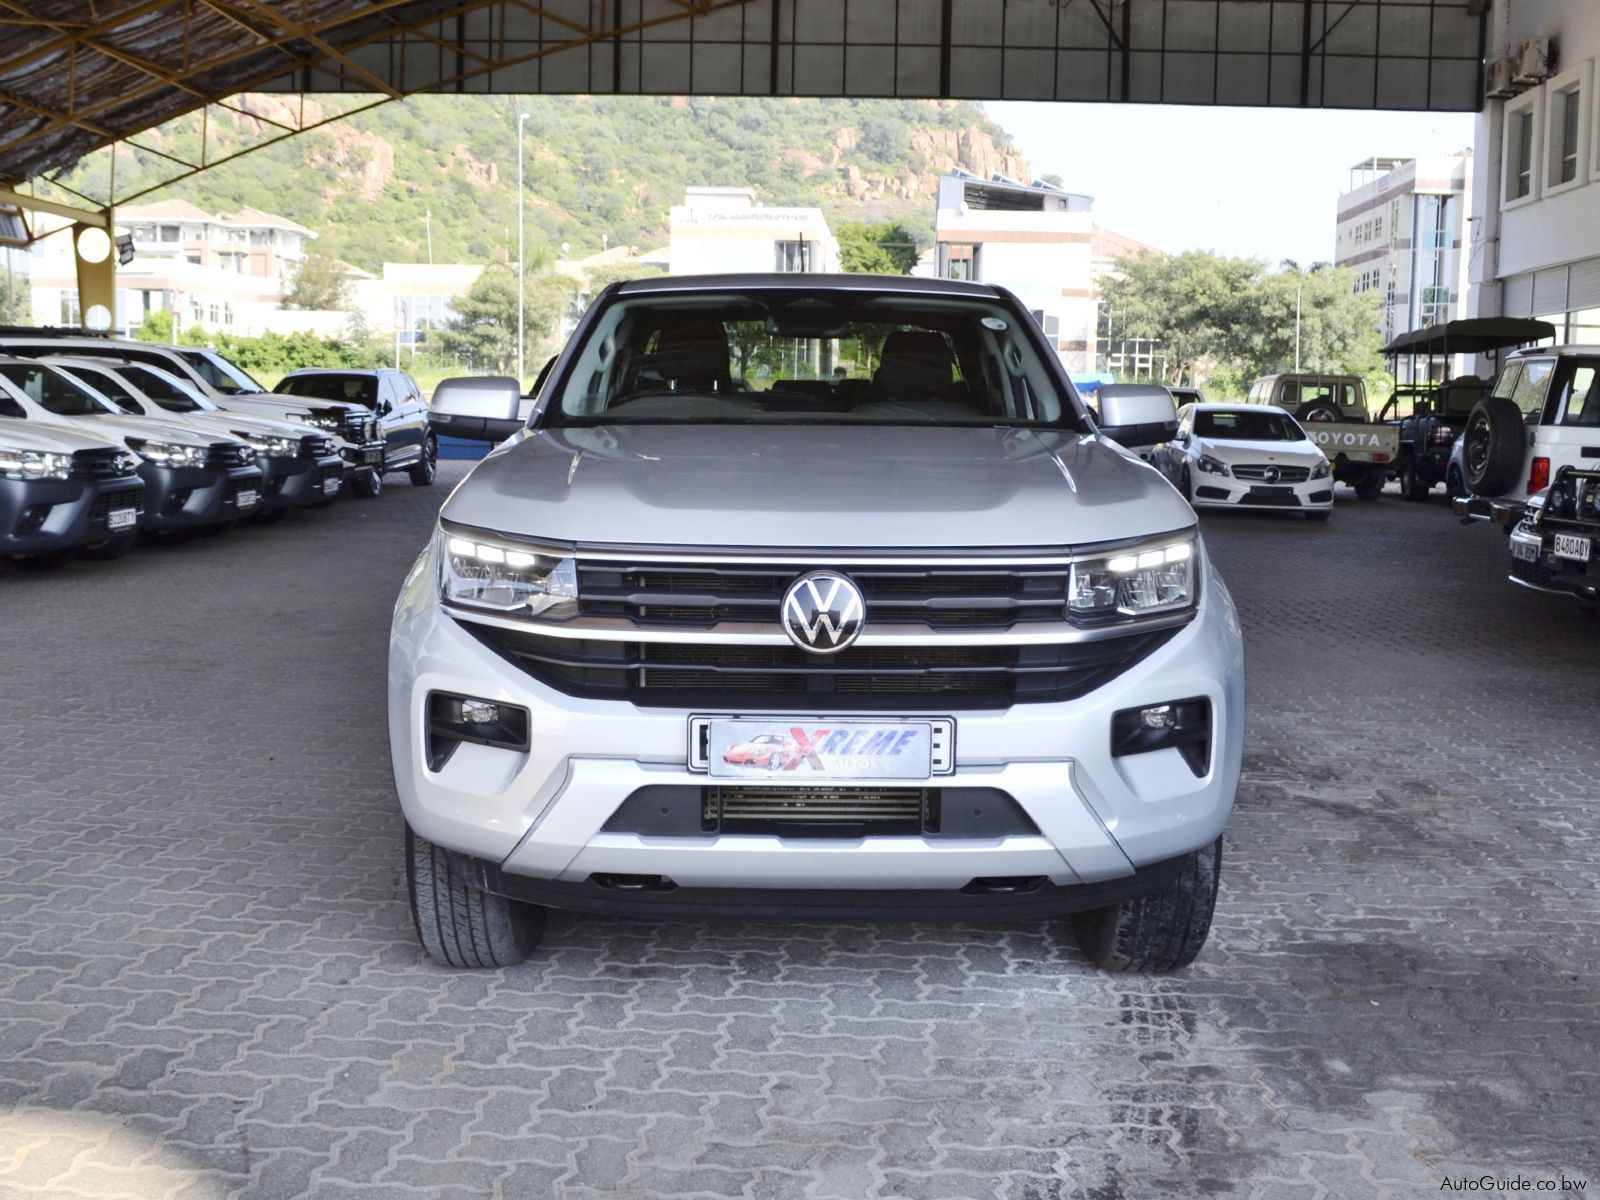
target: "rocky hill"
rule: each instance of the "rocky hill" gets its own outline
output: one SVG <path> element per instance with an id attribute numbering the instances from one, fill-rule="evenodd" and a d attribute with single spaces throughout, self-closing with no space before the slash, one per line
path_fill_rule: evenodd
<path id="1" fill-rule="evenodd" d="M 819 204 L 833 220 L 897 220 L 928 237 L 938 176 L 953 167 L 1029 180 L 1032 175 L 1005 132 L 971 103 L 880 100 L 834 101 L 748 98 L 527 97 L 423 96 L 374 108 L 261 150 L 146 197 L 183 197 L 212 212 L 252 206 L 289 216 L 321 234 L 320 248 L 370 270 L 386 260 L 426 260 L 430 227 L 434 261 L 474 261 L 496 256 L 514 244 L 517 105 L 528 114 L 524 147 L 529 238 L 552 249 L 566 243 L 575 257 L 600 249 L 603 242 L 653 248 L 666 240 L 668 209 L 689 185 L 752 186 L 767 204 Z M 245 115 L 212 115 L 213 146 L 247 146 L 299 115 L 299 100 L 253 94 L 240 99 Z M 198 117 L 139 138 L 154 150 L 198 152 Z M 119 156 L 119 191 L 140 179 L 155 182 L 169 166 L 156 154 Z M 334 111 L 308 101 L 304 119 L 310 123 Z M 87 165 L 71 183 L 94 190 Z"/>

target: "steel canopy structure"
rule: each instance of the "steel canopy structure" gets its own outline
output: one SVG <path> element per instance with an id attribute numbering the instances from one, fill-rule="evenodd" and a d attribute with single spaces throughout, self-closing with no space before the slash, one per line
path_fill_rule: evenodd
<path id="1" fill-rule="evenodd" d="M 68 167 L 91 152 L 243 91 L 358 93 L 382 101 L 420 92 L 695 94 L 1010 99 L 1475 111 L 1480 107 L 1485 5 L 1481 0 L 101 0 L 0 0 L 0 182 L 15 184 Z"/>

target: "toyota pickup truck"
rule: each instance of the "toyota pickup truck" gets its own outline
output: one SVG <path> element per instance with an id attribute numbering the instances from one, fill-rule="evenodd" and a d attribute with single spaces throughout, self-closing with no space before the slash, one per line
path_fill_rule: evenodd
<path id="1" fill-rule="evenodd" d="M 527 425 L 484 458 L 451 493 L 395 604 L 388 660 L 388 725 L 415 932 L 428 955 L 448 966 L 508 966 L 534 949 L 547 910 L 833 917 L 1066 916 L 1088 961 L 1112 969 L 1169 970 L 1191 962 L 1207 937 L 1242 756 L 1244 681 L 1240 619 L 1183 498 L 1134 452 L 1141 430 L 1176 425 L 1170 395 L 1117 397 L 1092 418 L 1030 312 L 1006 290 L 972 283 L 879 276 L 769 275 L 664 278 L 615 284 L 596 297 L 540 391 Z M 518 381 L 440 391 L 433 400 L 491 428 L 517 413 Z"/>
<path id="2" fill-rule="evenodd" d="M 1395 467 L 1400 445 L 1400 432 L 1396 426 L 1371 422 L 1362 380 L 1357 376 L 1302 373 L 1269 375 L 1256 380 L 1248 394 L 1247 403 L 1278 406 L 1296 418 L 1332 466 L 1334 481 L 1351 486 L 1362 501 L 1376 501 Z"/>

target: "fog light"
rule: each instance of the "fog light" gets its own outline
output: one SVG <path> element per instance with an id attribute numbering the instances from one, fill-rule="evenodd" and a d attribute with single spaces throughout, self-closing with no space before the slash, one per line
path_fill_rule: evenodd
<path id="1" fill-rule="evenodd" d="M 1160 705 L 1142 709 L 1139 714 L 1141 726 L 1145 729 L 1154 730 L 1165 729 L 1174 727 L 1176 720 L 1172 705 Z"/>
<path id="2" fill-rule="evenodd" d="M 460 744 L 468 743 L 525 753 L 529 748 L 530 714 L 526 708 L 454 694 L 434 692 L 427 699 L 427 755 L 429 768 L 437 772 L 447 763 Z"/>
<path id="3" fill-rule="evenodd" d="M 1210 768 L 1212 708 L 1208 699 L 1197 697 L 1163 704 L 1119 711 L 1113 714 L 1111 725 L 1111 749 L 1114 757 L 1142 754 L 1165 749 L 1176 749 L 1196 777 L 1204 777 Z"/>
<path id="4" fill-rule="evenodd" d="M 461 719 L 468 724 L 477 725 L 492 725 L 498 723 L 500 719 L 499 705 L 481 700 L 466 699 L 461 702 Z"/>

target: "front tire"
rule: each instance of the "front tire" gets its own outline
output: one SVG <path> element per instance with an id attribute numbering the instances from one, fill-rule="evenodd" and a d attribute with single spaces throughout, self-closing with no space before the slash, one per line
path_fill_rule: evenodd
<path id="1" fill-rule="evenodd" d="M 422 459 L 410 469 L 409 476 L 411 483 L 416 486 L 432 486 L 436 476 L 438 451 L 435 435 L 429 434 L 425 440 Z"/>
<path id="2" fill-rule="evenodd" d="M 83 547 L 80 552 L 84 558 L 96 561 L 110 561 L 122 558 L 133 550 L 137 537 L 136 533 L 126 533 Z"/>
<path id="3" fill-rule="evenodd" d="M 1322 510 L 1308 511 L 1305 515 L 1307 520 L 1317 522 L 1327 522 L 1331 516 L 1331 510 L 1327 509 Z"/>
<path id="4" fill-rule="evenodd" d="M 1423 485 L 1419 479 L 1414 460 L 1408 457 L 1399 467 L 1398 478 L 1401 494 L 1407 501 L 1416 502 L 1425 501 L 1431 489 Z"/>
<path id="5" fill-rule="evenodd" d="M 546 910 L 479 889 L 461 875 L 445 852 L 414 833 L 408 825 L 405 834 L 406 865 L 412 915 L 417 938 L 429 956 L 441 965 L 460 968 L 497 968 L 515 965 L 525 960 L 543 937 Z"/>
<path id="6" fill-rule="evenodd" d="M 1081 949 L 1092 964 L 1106 970 L 1160 972 L 1176 970 L 1193 962 L 1206 942 L 1218 893 L 1223 843 L 1219 840 L 1188 855 L 1177 878 L 1158 890 L 1099 909 L 1073 915 L 1072 928 Z"/>
<path id="7" fill-rule="evenodd" d="M 1382 493 L 1385 482 L 1384 474 L 1378 470 L 1373 470 L 1368 472 L 1353 484 L 1358 499 L 1365 502 L 1372 502 L 1378 500 Z"/>
<path id="8" fill-rule="evenodd" d="M 364 498 L 375 498 L 381 494 L 383 487 L 383 478 L 381 473 L 376 470 L 358 472 L 351 481 L 351 488 L 356 496 Z"/>

